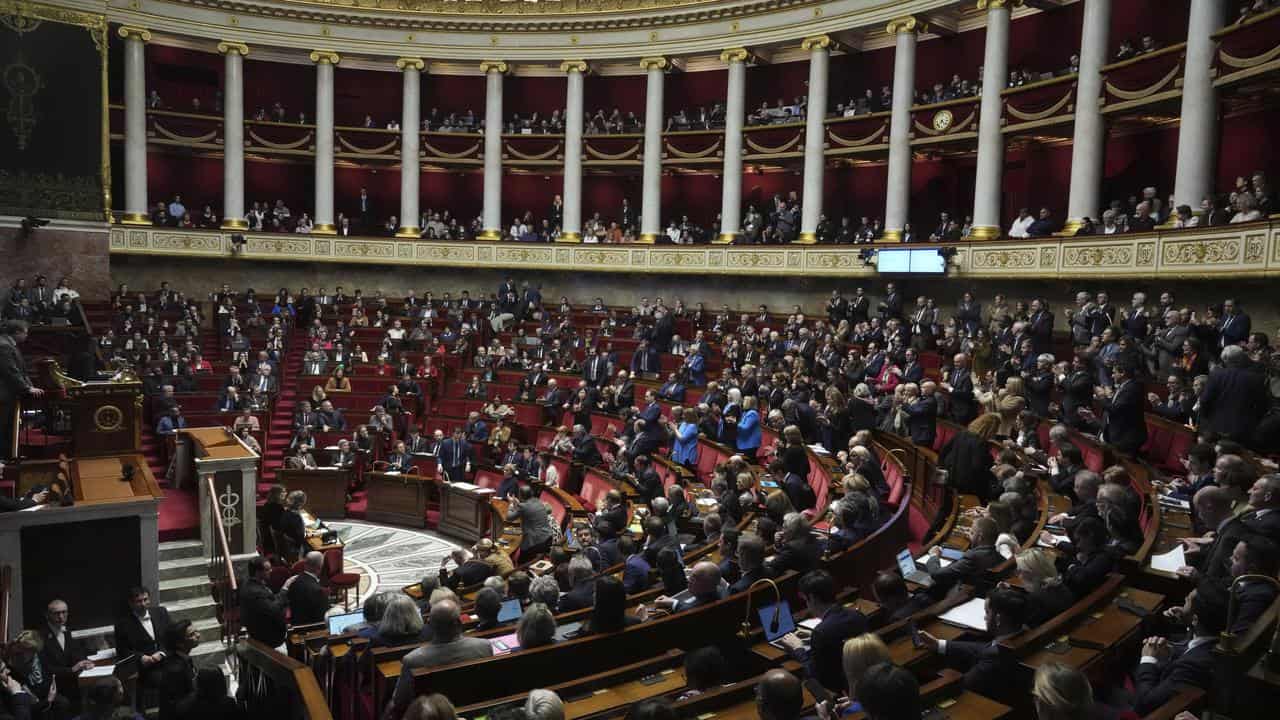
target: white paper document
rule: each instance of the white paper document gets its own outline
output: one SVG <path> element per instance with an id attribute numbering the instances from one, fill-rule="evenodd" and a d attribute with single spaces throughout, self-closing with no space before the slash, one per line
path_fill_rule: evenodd
<path id="1" fill-rule="evenodd" d="M 922 567 L 926 566 L 932 557 L 928 552 L 915 559 L 915 560 L 918 565 Z M 953 561 L 945 557 L 938 556 L 939 568 L 945 568 L 950 565 Z"/>
<path id="2" fill-rule="evenodd" d="M 1064 535 L 1057 535 L 1046 532 L 1040 535 L 1037 540 L 1037 545 L 1041 547 L 1055 547 L 1060 543 L 1068 541 L 1068 537 Z"/>
<path id="3" fill-rule="evenodd" d="M 116 657 L 116 648 L 105 648 L 87 657 L 87 659 L 93 661 L 112 659 Z"/>
<path id="4" fill-rule="evenodd" d="M 1177 569 L 1187 565 L 1184 549 L 1182 545 L 1178 544 L 1171 550 L 1165 553 L 1151 556 L 1151 565 L 1152 569 L 1171 573 L 1176 573 Z"/>
<path id="5" fill-rule="evenodd" d="M 103 665 L 93 667 L 82 672 L 79 677 L 84 678 L 94 678 L 111 676 L 114 673 L 115 665 Z"/>
<path id="6" fill-rule="evenodd" d="M 985 598 L 974 598 L 966 602 L 958 605 L 938 616 L 939 620 L 955 625 L 979 631 L 986 631 L 985 606 Z"/>

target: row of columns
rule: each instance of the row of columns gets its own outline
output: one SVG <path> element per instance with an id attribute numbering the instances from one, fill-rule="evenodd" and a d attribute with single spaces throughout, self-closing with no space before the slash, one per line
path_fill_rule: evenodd
<path id="1" fill-rule="evenodd" d="M 1191 0 L 1174 196 L 1177 203 L 1196 207 L 1213 186 L 1218 113 L 1212 78 L 1213 33 L 1223 26 L 1224 12 L 1219 0 Z M 1106 61 L 1112 0 L 1085 0 L 1077 90 L 1067 232 L 1074 231 L 1085 217 L 1098 218 L 1106 129 L 1101 110 L 1102 68 Z M 986 12 L 983 87 L 979 115 L 972 240 L 986 240 L 1001 235 L 1001 196 L 1004 156 L 1002 93 L 1007 74 L 1011 10 L 1024 0 L 977 0 L 977 7 Z M 911 191 L 911 112 L 918 37 L 929 29 L 925 21 L 911 15 L 888 23 L 887 32 L 896 39 L 884 226 L 886 240 L 900 240 L 909 216 Z M 809 53 L 808 108 L 804 133 L 802 204 L 798 243 L 813 243 L 822 213 L 829 58 L 837 44 L 827 35 L 804 38 L 801 47 Z M 125 223 L 149 223 L 146 179 L 145 44 L 152 37 L 146 29 L 124 26 L 117 31 L 125 41 Z M 740 235 L 743 139 L 747 66 L 754 58 L 746 47 L 723 50 L 720 58 L 727 68 L 721 221 L 716 242 L 730 243 Z M 224 119 L 224 229 L 246 229 L 244 214 L 243 61 L 250 51 L 244 43 L 224 41 L 217 48 L 225 56 Z M 647 76 L 639 241 L 653 243 L 661 233 L 662 138 L 664 77 L 671 64 L 665 57 L 648 57 L 639 61 Z M 584 81 L 589 68 L 584 60 L 568 60 L 559 67 L 567 77 L 561 242 L 581 242 Z M 333 193 L 334 141 L 334 70 L 341 58 L 333 51 L 317 50 L 309 56 L 317 65 L 314 233 L 335 233 Z M 422 58 L 404 57 L 395 62 L 403 77 L 400 237 L 418 237 L 421 75 L 426 66 Z M 501 239 L 503 79 L 510 67 L 503 60 L 481 62 L 486 84 L 482 239 Z"/>

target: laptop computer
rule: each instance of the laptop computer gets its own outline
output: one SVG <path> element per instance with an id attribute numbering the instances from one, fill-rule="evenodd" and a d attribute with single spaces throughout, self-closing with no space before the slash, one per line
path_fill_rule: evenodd
<path id="1" fill-rule="evenodd" d="M 330 635 L 338 635 L 343 633 L 350 627 L 360 623 L 364 622 L 364 615 L 363 610 L 352 613 L 332 616 L 328 618 L 328 630 Z"/>
<path id="2" fill-rule="evenodd" d="M 916 583 L 929 588 L 933 583 L 931 576 L 926 572 L 918 568 L 914 559 L 909 549 L 903 549 L 897 554 L 896 558 L 898 566 L 904 580 Z"/>
<path id="3" fill-rule="evenodd" d="M 784 649 L 786 648 L 777 642 L 783 637 L 796 631 L 796 626 L 788 602 L 784 600 L 779 603 L 758 608 L 758 613 L 766 639 L 769 643 Z"/>
<path id="4" fill-rule="evenodd" d="M 522 616 L 522 611 L 521 604 L 519 599 L 509 599 L 502 603 L 497 617 L 498 621 L 503 623 L 512 621 L 518 619 Z"/>

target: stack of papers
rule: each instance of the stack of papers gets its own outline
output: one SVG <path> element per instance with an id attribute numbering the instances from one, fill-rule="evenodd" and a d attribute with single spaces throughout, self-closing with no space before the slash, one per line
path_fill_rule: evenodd
<path id="1" fill-rule="evenodd" d="M 82 678 L 93 678 L 106 677 L 110 676 L 114 673 L 115 667 L 114 665 L 104 665 L 93 667 L 82 672 L 79 677 Z"/>
<path id="2" fill-rule="evenodd" d="M 974 598 L 953 608 L 938 616 L 938 619 L 949 624 L 984 632 L 987 630 L 985 615 L 985 598 Z"/>
<path id="3" fill-rule="evenodd" d="M 116 657 L 116 648 L 105 648 L 87 657 L 88 660 L 93 661 L 112 659 Z"/>
<path id="4" fill-rule="evenodd" d="M 1044 532 L 1037 540 L 1037 545 L 1041 547 L 1055 547 L 1059 544 L 1068 541 L 1068 537 L 1064 535 L 1057 535 L 1052 533 Z M 1046 537 L 1051 538 L 1046 542 Z"/>
<path id="5" fill-rule="evenodd" d="M 474 491 L 478 489 L 478 486 L 470 483 L 462 482 L 451 482 L 452 487 L 463 490 L 470 491 Z"/>
<path id="6" fill-rule="evenodd" d="M 916 563 L 920 566 L 926 566 L 932 557 L 929 553 L 926 553 L 915 559 Z M 953 561 L 945 557 L 939 556 L 937 559 L 941 568 L 944 568 L 950 565 Z"/>
<path id="7" fill-rule="evenodd" d="M 1151 569 L 1172 573 L 1176 573 L 1177 569 L 1187 565 L 1184 549 L 1182 545 L 1178 544 L 1171 550 L 1165 553 L 1151 556 Z"/>

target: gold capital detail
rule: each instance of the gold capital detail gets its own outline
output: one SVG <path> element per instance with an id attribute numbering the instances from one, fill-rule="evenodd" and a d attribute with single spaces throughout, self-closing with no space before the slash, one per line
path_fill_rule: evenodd
<path id="1" fill-rule="evenodd" d="M 818 35 L 805 38 L 801 44 L 802 50 L 810 51 L 816 48 L 830 50 L 834 50 L 836 44 L 830 36 L 826 35 Z"/>
<path id="2" fill-rule="evenodd" d="M 116 30 L 119 37 L 127 39 L 134 36 L 143 42 L 149 42 L 152 36 L 149 30 L 142 28 L 131 26 L 121 26 Z"/>
<path id="3" fill-rule="evenodd" d="M 750 56 L 750 52 L 745 48 L 741 47 L 725 49 L 720 55 L 721 61 L 726 63 L 739 62 L 745 62 Z"/>
<path id="4" fill-rule="evenodd" d="M 329 50 L 315 50 L 310 53 L 310 58 L 312 62 L 319 63 L 326 63 L 337 66 L 340 61 L 340 57 L 336 52 Z"/>
<path id="5" fill-rule="evenodd" d="M 396 67 L 401 70 L 412 69 L 420 71 L 425 70 L 425 63 L 421 58 L 413 57 L 401 57 L 396 60 Z"/>
<path id="6" fill-rule="evenodd" d="M 977 0 L 977 10 L 1001 9 L 1007 7 L 1019 7 L 1024 4 L 1024 0 Z"/>
<path id="7" fill-rule="evenodd" d="M 582 60 L 566 60 L 561 63 L 559 67 L 560 71 L 566 73 L 577 70 L 580 73 L 585 74 L 589 71 L 589 67 L 586 61 Z"/>
<path id="8" fill-rule="evenodd" d="M 1000 237 L 1001 228 L 993 226 L 975 226 L 971 227 L 969 239 L 972 241 L 982 241 L 993 240 Z"/>
<path id="9" fill-rule="evenodd" d="M 639 63 L 642 69 L 649 70 L 655 69 L 664 70 L 670 65 L 666 57 L 656 56 L 654 57 L 650 57 L 642 58 Z"/>
<path id="10" fill-rule="evenodd" d="M 242 56 L 246 56 L 250 53 L 247 45 L 241 42 L 229 41 L 223 40 L 217 46 L 218 53 L 225 54 L 232 52 L 238 53 Z"/>
<path id="11" fill-rule="evenodd" d="M 499 60 L 485 60 L 480 63 L 480 69 L 483 73 L 496 72 L 505 74 L 510 71 L 510 67 L 505 61 Z"/>
<path id="12" fill-rule="evenodd" d="M 922 34 L 928 32 L 928 24 L 922 19 L 915 16 L 907 16 L 895 19 L 889 22 L 886 28 L 886 32 L 891 35 L 914 32 L 918 34 Z"/>

